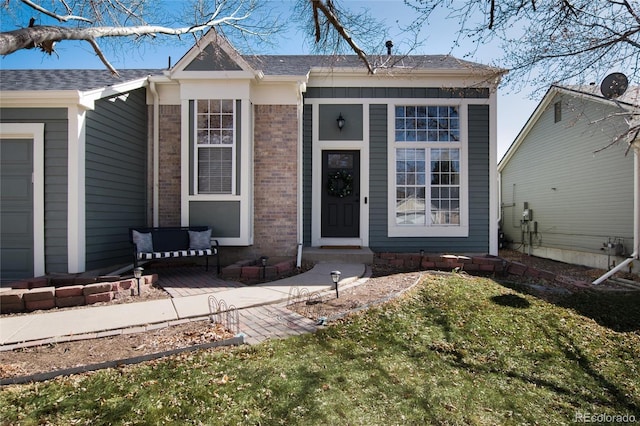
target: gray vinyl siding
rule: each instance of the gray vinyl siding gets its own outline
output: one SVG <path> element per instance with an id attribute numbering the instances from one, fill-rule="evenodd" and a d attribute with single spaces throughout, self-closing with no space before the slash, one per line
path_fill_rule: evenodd
<path id="1" fill-rule="evenodd" d="M 147 108 L 144 88 L 128 93 L 127 97 L 118 97 L 98 100 L 95 105 L 95 109 L 87 112 L 86 128 L 86 269 L 88 270 L 125 263 L 131 261 L 130 245 L 128 241 L 128 227 L 146 225 L 147 163 Z"/>
<path id="2" fill-rule="evenodd" d="M 387 187 L 388 183 L 387 158 L 387 128 L 386 105 L 371 105 L 370 130 L 370 198 L 370 247 L 377 252 L 417 252 L 421 249 L 428 253 L 486 253 L 489 249 L 489 172 L 490 168 L 489 143 L 489 105 L 470 105 L 468 110 L 469 200 L 469 237 L 412 237 L 388 238 L 387 203 Z"/>
<path id="3" fill-rule="evenodd" d="M 68 258 L 67 218 L 68 202 L 68 162 L 68 127 L 67 110 L 63 108 L 1 108 L 0 113 L 0 121 L 10 123 L 45 123 L 45 146 L 44 150 L 45 162 L 45 213 L 45 272 L 49 273 L 62 272 L 67 272 Z"/>
<path id="4" fill-rule="evenodd" d="M 627 252 L 633 248 L 633 155 L 625 155 L 626 144 L 621 143 L 594 154 L 595 151 L 607 145 L 625 127 L 621 119 L 611 117 L 601 120 L 616 111 L 613 107 L 597 102 L 565 95 L 556 95 L 508 162 L 504 165 L 501 175 L 502 228 L 508 241 L 521 242 L 520 219 L 525 201 L 533 211 L 533 220 L 538 222 L 540 240 L 535 244 L 544 247 L 599 253 L 605 253 L 600 250 L 609 237 L 623 237 Z M 562 121 L 554 123 L 554 103 L 562 101 Z"/>

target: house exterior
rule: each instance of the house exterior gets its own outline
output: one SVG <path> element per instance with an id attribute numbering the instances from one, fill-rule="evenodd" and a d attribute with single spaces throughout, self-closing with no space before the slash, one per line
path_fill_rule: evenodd
<path id="1" fill-rule="evenodd" d="M 638 175 L 638 164 L 633 151 L 626 142 L 611 143 L 629 128 L 627 112 L 638 105 L 638 88 L 630 88 L 623 96 L 612 100 L 601 96 L 598 86 L 576 86 L 568 87 L 552 86 L 548 91 L 501 161 L 498 166 L 501 198 L 501 230 L 510 246 L 530 254 L 571 263 L 606 269 L 618 264 L 632 254 L 637 243 L 634 239 L 634 204 L 637 203 L 638 189 L 633 187 Z"/>
<path id="2" fill-rule="evenodd" d="M 24 156 L 34 158 L 35 192 L 25 210 L 34 214 L 30 233 L 20 237 L 33 252 L 33 273 L 76 272 L 131 261 L 126 229 L 132 226 L 209 225 L 222 248 L 222 263 L 239 258 L 297 255 L 299 247 L 360 246 L 376 251 L 445 253 L 497 253 L 496 88 L 503 70 L 437 55 L 375 58 L 395 64 L 370 76 L 355 56 L 242 56 L 224 39 L 211 30 L 170 70 L 124 70 L 120 79 L 109 82 L 95 81 L 96 70 L 58 71 L 29 71 L 29 79 L 17 71 L 0 70 L 0 144 L 13 153 L 12 140 L 25 141 L 36 150 Z M 49 91 L 33 82 L 44 77 L 53 89 L 62 77 L 73 82 L 69 87 Z M 95 82 L 91 88 L 81 87 L 83 82 Z"/>

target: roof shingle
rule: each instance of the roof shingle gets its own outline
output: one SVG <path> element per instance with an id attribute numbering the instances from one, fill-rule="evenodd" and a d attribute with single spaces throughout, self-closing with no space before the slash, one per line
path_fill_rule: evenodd
<path id="1" fill-rule="evenodd" d="M 96 69 L 52 69 L 30 70 L 0 70 L 0 91 L 76 90 L 83 91 L 102 88 L 152 75 L 161 75 L 163 70 L 157 69 L 119 69 L 120 77 L 113 76 L 108 70 Z M 350 69 L 359 69 L 366 70 L 361 60 L 356 55 L 248 55 L 243 57 L 251 67 L 270 76 L 286 76 L 305 75 L 315 68 Z M 448 55 L 426 55 L 422 56 L 387 57 L 383 56 L 369 58 L 373 64 L 398 69 L 490 71 L 500 72 L 497 68 L 458 59 Z"/>
<path id="2" fill-rule="evenodd" d="M 106 87 L 116 84 L 138 79 L 161 73 L 161 70 L 141 69 L 131 69 L 119 70 L 120 77 L 113 76 L 108 70 L 86 69 L 60 69 L 36 70 L 30 69 L 28 70 L 0 70 L 0 91 L 28 91 L 51 90 L 73 90 L 84 91 Z"/>

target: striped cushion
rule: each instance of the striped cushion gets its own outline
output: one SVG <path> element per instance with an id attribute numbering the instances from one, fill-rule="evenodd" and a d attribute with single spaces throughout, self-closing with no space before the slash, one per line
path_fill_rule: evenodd
<path id="1" fill-rule="evenodd" d="M 211 255 L 216 254 L 216 249 L 210 249 L 196 250 L 192 249 L 175 251 L 161 252 L 141 252 L 137 253 L 138 259 L 141 260 L 147 260 L 169 258 L 186 257 L 207 256 Z"/>

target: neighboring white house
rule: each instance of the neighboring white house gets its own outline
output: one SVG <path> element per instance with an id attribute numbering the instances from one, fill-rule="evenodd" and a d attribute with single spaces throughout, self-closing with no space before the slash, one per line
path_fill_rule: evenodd
<path id="1" fill-rule="evenodd" d="M 637 228 L 638 202 L 638 161 L 627 141 L 612 142 L 629 128 L 630 111 L 638 107 L 639 90 L 635 86 L 616 99 L 607 99 L 600 94 L 598 86 L 576 86 L 568 87 L 552 86 L 546 94 L 499 164 L 498 168 L 500 183 L 500 225 L 505 244 L 529 254 L 571 263 L 606 269 L 619 264 L 634 253 L 638 242 L 634 240 L 634 223 Z M 635 272 L 640 266 L 635 262 Z"/>

